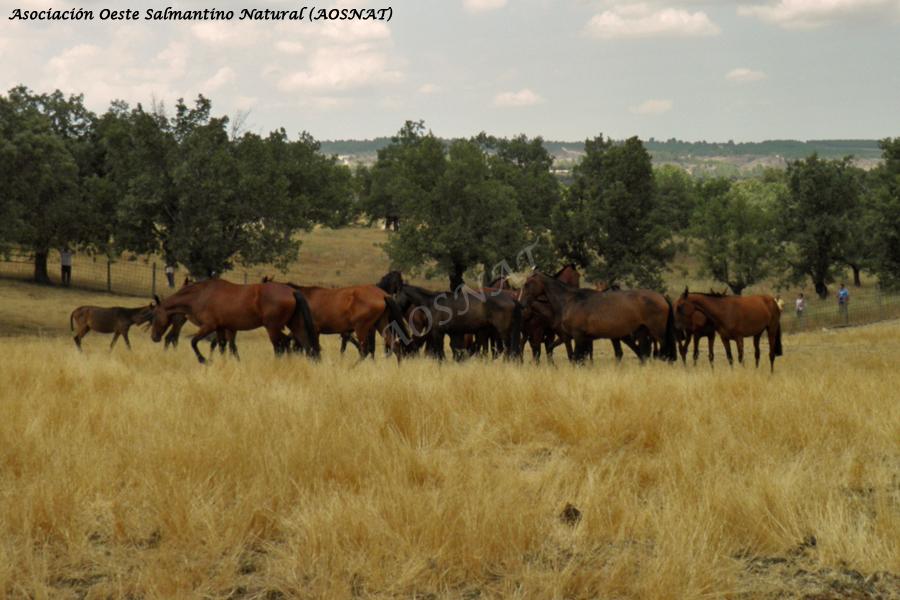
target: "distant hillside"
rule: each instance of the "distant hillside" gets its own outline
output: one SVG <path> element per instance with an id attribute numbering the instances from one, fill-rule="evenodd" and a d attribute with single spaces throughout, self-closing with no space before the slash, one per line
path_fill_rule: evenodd
<path id="1" fill-rule="evenodd" d="M 765 167 L 783 167 L 788 160 L 801 159 L 815 153 L 824 158 L 840 158 L 852 155 L 860 165 L 866 168 L 874 166 L 880 160 L 881 154 L 877 140 L 771 140 L 760 142 L 736 143 L 732 141 L 724 142 L 687 142 L 673 139 L 662 141 L 651 138 L 644 143 L 656 164 L 677 164 L 692 172 L 726 175 L 739 175 Z M 366 140 L 330 140 L 321 142 L 322 153 L 339 155 L 347 163 L 371 164 L 377 159 L 377 151 L 391 143 L 389 136 Z M 577 162 L 584 152 L 584 141 L 548 141 L 544 145 L 555 159 L 559 168 L 565 169 Z"/>

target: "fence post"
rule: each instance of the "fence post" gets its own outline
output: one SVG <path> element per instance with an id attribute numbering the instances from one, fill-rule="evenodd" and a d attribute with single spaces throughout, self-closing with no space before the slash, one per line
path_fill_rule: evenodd
<path id="1" fill-rule="evenodd" d="M 112 292 L 111 283 L 111 266 L 112 262 L 108 257 L 107 262 L 107 290 L 108 292 Z"/>
<path id="2" fill-rule="evenodd" d="M 157 269 L 157 265 L 155 261 L 152 264 L 152 274 L 151 293 L 151 297 L 157 293 L 156 289 Z"/>

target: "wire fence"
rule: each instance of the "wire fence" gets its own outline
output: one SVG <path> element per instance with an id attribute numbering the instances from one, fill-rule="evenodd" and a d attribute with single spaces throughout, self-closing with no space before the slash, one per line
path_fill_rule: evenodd
<path id="1" fill-rule="evenodd" d="M 103 256 L 74 255 L 71 273 L 71 287 L 75 288 L 150 298 L 154 293 L 164 297 L 181 286 L 188 273 L 182 269 L 175 269 L 170 281 L 161 262 L 138 257 L 131 257 L 113 261 Z M 876 288 L 866 290 L 865 294 L 854 294 L 845 310 L 840 310 L 836 300 L 807 299 L 806 308 L 800 316 L 787 305 L 781 319 L 783 331 L 787 333 L 866 324 L 900 317 L 900 293 L 890 293 Z M 33 257 L 26 254 L 0 255 L 0 277 L 25 281 L 32 281 L 34 274 Z M 236 269 L 224 274 L 224 278 L 237 283 L 252 283 L 261 281 L 263 276 L 273 274 L 262 269 Z M 62 279 L 59 258 L 51 256 L 47 263 L 51 282 L 60 286 Z M 318 282 L 305 282 L 305 284 L 318 284 Z"/>

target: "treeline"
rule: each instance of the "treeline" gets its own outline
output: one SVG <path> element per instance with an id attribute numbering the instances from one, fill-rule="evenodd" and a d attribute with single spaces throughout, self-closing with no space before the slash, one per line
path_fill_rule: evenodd
<path id="1" fill-rule="evenodd" d="M 786 282 L 809 279 L 821 295 L 844 270 L 872 272 L 884 286 L 900 286 L 900 138 L 881 141 L 882 166 L 867 172 L 853 166 L 849 159 L 823 159 L 815 155 L 749 180 L 699 179 L 674 166 L 653 168 L 647 146 L 635 137 L 619 143 L 601 136 L 585 141 L 585 154 L 564 185 L 552 172 L 553 159 L 543 138 L 479 136 L 448 141 L 437 138 L 420 122 L 409 122 L 378 151 L 375 165 L 352 170 L 322 151 L 322 145 L 305 132 L 291 140 L 282 128 L 263 136 L 241 131 L 226 118 L 212 116 L 210 101 L 202 96 L 189 104 L 179 99 L 172 112 L 115 102 L 100 116 L 86 109 L 81 96 L 38 94 L 19 86 L 0 98 L 0 249 L 23 248 L 34 254 L 35 280 L 48 283 L 47 260 L 51 251 L 69 248 L 115 257 L 124 252 L 161 255 L 168 264 L 182 265 L 198 276 L 211 276 L 239 265 L 272 264 L 283 267 L 298 258 L 298 233 L 319 224 L 331 227 L 383 219 L 393 230 L 385 249 L 395 267 L 447 276 L 454 287 L 468 274 L 489 277 L 494 266 L 504 262 L 512 268 L 522 253 L 547 269 L 566 261 L 576 263 L 593 278 L 620 285 L 662 288 L 662 276 L 677 249 L 686 246 L 700 259 L 704 271 L 736 292 L 769 277 Z"/>
<path id="2" fill-rule="evenodd" d="M 816 154 L 823 158 L 842 158 L 848 155 L 858 159 L 879 159 L 882 153 L 878 140 L 812 140 L 808 141 L 786 140 L 771 140 L 760 142 L 690 142 L 673 139 L 663 141 L 652 138 L 644 143 L 652 158 L 658 161 L 698 158 L 749 156 L 778 156 L 788 159 L 800 159 Z M 388 136 L 364 140 L 328 140 L 322 142 L 322 152 L 347 156 L 362 155 L 372 155 L 392 143 Z M 584 141 L 560 141 L 544 140 L 543 145 L 553 157 L 566 156 L 584 152 Z"/>

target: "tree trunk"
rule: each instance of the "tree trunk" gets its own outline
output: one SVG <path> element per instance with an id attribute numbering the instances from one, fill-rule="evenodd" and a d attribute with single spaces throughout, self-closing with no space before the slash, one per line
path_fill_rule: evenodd
<path id="1" fill-rule="evenodd" d="M 828 298 L 828 289 L 825 281 L 820 279 L 821 280 L 814 280 L 815 290 L 819 297 L 824 300 Z"/>
<path id="2" fill-rule="evenodd" d="M 853 281 L 855 287 L 861 287 L 860 270 L 859 266 L 851 264 L 850 266 L 853 272 Z"/>
<path id="3" fill-rule="evenodd" d="M 47 264 L 49 251 L 45 250 L 41 250 L 39 251 L 35 251 L 34 258 L 34 282 L 42 284 L 50 284 L 52 283 L 49 277 Z"/>
<path id="4" fill-rule="evenodd" d="M 450 289 L 454 291 L 461 286 L 464 282 L 463 275 L 465 270 L 461 265 L 454 264 L 449 276 L 450 285 Z"/>

